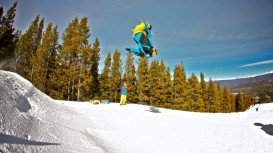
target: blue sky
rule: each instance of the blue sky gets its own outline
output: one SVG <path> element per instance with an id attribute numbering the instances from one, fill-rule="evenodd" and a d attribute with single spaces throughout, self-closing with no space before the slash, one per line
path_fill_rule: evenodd
<path id="1" fill-rule="evenodd" d="M 198 76 L 202 70 L 207 79 L 211 77 L 213 79 L 241 77 L 263 73 L 273 70 L 273 0 L 170 0 L 166 1 L 152 0 L 79 0 L 75 1 L 61 0 L 19 0 L 18 10 L 16 16 L 15 27 L 23 31 L 27 29 L 33 19 L 38 14 L 45 18 L 46 23 L 52 23 L 58 26 L 59 31 L 61 35 L 69 22 L 76 16 L 81 17 L 88 17 L 91 31 L 90 43 L 98 36 L 101 43 L 101 56 L 100 69 L 102 69 L 106 53 L 120 50 L 124 61 L 126 52 L 123 48 L 136 46 L 131 36 L 131 30 L 140 20 L 138 19 L 148 20 L 152 23 L 154 36 L 154 45 L 158 50 L 158 56 L 154 59 L 159 60 L 163 59 L 167 65 L 173 70 L 175 65 L 182 62 L 189 77 L 193 71 Z M 13 4 L 13 0 L 1 0 L 0 3 L 4 7 L 5 11 Z"/>

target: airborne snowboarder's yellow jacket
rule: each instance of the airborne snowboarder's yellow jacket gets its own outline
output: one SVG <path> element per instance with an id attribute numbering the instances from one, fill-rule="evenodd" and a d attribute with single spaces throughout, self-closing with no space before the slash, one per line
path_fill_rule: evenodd
<path id="1" fill-rule="evenodd" d="M 145 35 L 146 37 L 145 26 L 144 22 L 139 23 L 141 24 L 136 25 L 136 26 L 133 30 L 132 28 L 132 32 L 133 36 L 132 34 L 133 38 L 137 33 L 141 33 Z"/>

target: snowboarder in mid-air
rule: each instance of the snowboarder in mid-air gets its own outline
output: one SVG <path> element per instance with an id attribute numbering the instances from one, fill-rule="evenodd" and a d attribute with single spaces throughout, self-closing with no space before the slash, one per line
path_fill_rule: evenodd
<path id="1" fill-rule="evenodd" d="M 134 41 L 137 43 L 138 47 L 139 48 L 126 48 L 126 50 L 131 52 L 138 56 L 143 57 L 144 57 L 148 58 L 153 57 L 157 55 L 157 51 L 153 46 L 152 34 L 151 32 L 152 26 L 150 23 L 146 22 L 147 23 L 141 22 L 140 24 L 136 25 L 136 27 L 132 30 L 133 36 Z"/>

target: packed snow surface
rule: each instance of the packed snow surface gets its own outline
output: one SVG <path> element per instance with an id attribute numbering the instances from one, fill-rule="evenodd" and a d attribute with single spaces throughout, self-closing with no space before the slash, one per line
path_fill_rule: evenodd
<path id="1" fill-rule="evenodd" d="M 213 153 L 220 153 L 224 152 L 237 153 L 273 153 L 273 103 L 252 106 L 245 112 L 224 114 L 226 113 L 200 113 L 180 111 L 159 108 L 158 110 L 143 105 L 129 104 L 122 106 L 116 103 L 94 105 L 88 102 L 79 102 L 57 101 L 52 99 L 44 94 L 34 87 L 31 83 L 14 73 L 4 71 L 0 71 L 0 153 L 17 152 L 48 152 L 99 153 L 103 152 L 116 153 L 176 153 L 185 152 L 198 153 L 202 152 Z"/>

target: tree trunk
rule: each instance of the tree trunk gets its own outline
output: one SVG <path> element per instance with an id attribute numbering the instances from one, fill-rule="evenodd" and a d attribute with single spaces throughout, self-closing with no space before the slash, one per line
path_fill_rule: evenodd
<path id="1" fill-rule="evenodd" d="M 77 91 L 78 89 L 77 94 L 77 101 L 80 101 L 80 93 L 81 95 L 80 91 L 81 85 L 80 86 L 81 82 L 79 77 L 78 82 L 78 87 Z"/>
<path id="2" fill-rule="evenodd" d="M 31 68 L 32 66 L 31 70 L 31 74 L 30 79 L 32 83 L 33 81 L 32 76 L 33 78 L 33 72 L 34 66 L 32 64 Z"/>

